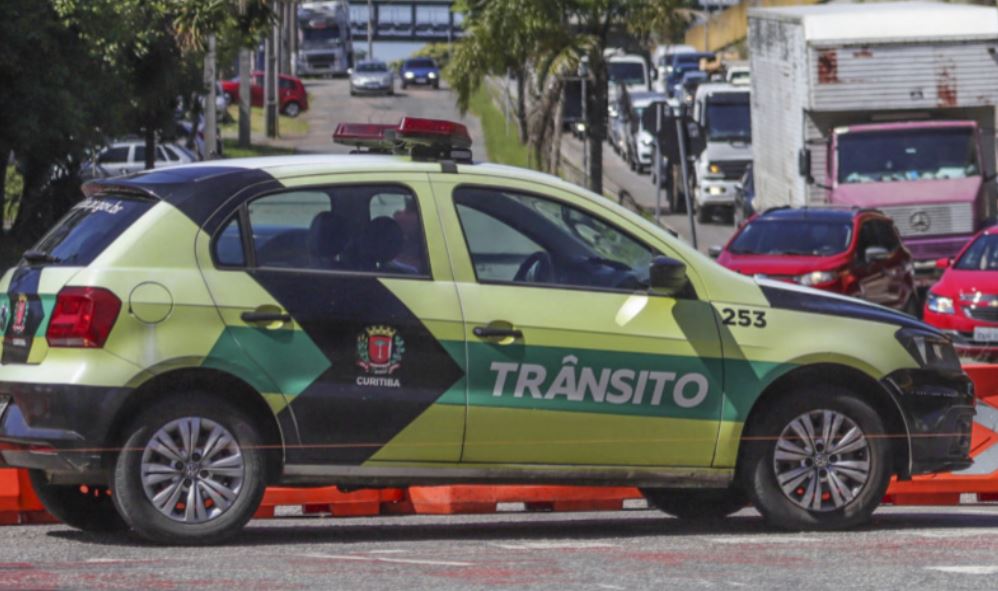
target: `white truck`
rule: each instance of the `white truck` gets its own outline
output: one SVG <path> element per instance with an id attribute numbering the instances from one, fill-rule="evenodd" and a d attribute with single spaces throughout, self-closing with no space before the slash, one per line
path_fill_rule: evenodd
<path id="1" fill-rule="evenodd" d="M 353 65 L 354 57 L 350 16 L 350 8 L 345 0 L 306 2 L 299 5 L 297 10 L 298 30 L 298 51 L 296 57 L 296 73 L 301 76 L 338 75 L 345 75 Z"/>
<path id="2" fill-rule="evenodd" d="M 607 61 L 610 103 L 617 98 L 620 84 L 624 86 L 629 93 L 646 92 L 650 90 L 650 79 L 648 67 L 644 57 L 634 54 L 618 54 L 609 56 Z"/>
<path id="3" fill-rule="evenodd" d="M 750 111 L 750 92 L 748 86 L 709 82 L 698 86 L 690 115 L 692 125 L 690 150 L 695 157 L 693 168 L 693 193 L 696 212 L 701 223 L 708 223 L 719 210 L 732 211 L 741 180 L 752 158 L 752 131 Z"/>
<path id="4" fill-rule="evenodd" d="M 950 257 L 995 214 L 995 106 L 998 102 L 998 11 L 993 7 L 913 3 L 836 4 L 750 9 L 748 38 L 751 60 L 751 105 L 755 209 L 760 211 L 772 206 L 824 204 L 879 208 L 893 218 L 919 269 L 926 269 L 937 258 Z"/>

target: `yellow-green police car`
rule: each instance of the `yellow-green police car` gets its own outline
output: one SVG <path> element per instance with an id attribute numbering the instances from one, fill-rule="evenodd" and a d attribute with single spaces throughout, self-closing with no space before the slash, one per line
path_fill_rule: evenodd
<path id="1" fill-rule="evenodd" d="M 466 129 L 454 123 L 406 118 L 398 126 L 341 125 L 335 137 L 360 154 L 221 161 L 171 168 L 87 184 L 86 197 L 0 281 L 3 344 L 0 373 L 0 465 L 27 467 L 46 508 L 69 524 L 84 529 L 127 529 L 160 543 L 213 543 L 237 533 L 253 514 L 267 485 L 341 485 L 349 488 L 454 483 L 552 483 L 639 486 L 653 505 L 682 519 L 718 519 L 751 503 L 774 525 L 795 529 L 844 528 L 868 520 L 892 478 L 966 467 L 974 409 L 972 388 L 945 336 L 911 317 L 855 300 L 731 273 L 636 214 L 557 178 L 514 168 L 471 162 Z"/>

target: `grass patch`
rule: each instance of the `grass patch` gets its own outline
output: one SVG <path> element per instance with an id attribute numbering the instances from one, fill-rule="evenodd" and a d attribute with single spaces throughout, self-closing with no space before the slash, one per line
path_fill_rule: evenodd
<path id="1" fill-rule="evenodd" d="M 519 142 L 518 132 L 516 123 L 506 121 L 501 110 L 497 107 L 490 92 L 483 83 L 471 98 L 469 105 L 469 109 L 481 122 L 485 139 L 487 157 L 493 162 L 527 168 L 531 168 L 528 148 Z"/>
<path id="2" fill-rule="evenodd" d="M 282 155 L 286 155 L 294 153 L 293 149 L 274 146 L 258 145 L 253 144 L 248 148 L 239 148 L 237 139 L 223 138 L 223 147 L 225 158 L 243 158 L 263 156 Z"/>
<path id="3" fill-rule="evenodd" d="M 278 127 L 280 137 L 297 136 L 303 136 L 307 134 L 310 128 L 303 115 L 293 118 L 279 114 Z M 257 134 L 265 134 L 265 120 L 263 108 L 254 107 L 250 109 L 251 132 Z M 229 112 L 233 118 L 232 122 L 220 126 L 223 132 L 229 132 L 238 134 L 238 105 L 230 105 Z"/>

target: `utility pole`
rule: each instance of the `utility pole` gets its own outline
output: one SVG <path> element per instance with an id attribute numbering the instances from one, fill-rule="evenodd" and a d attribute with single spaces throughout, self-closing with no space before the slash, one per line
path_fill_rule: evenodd
<path id="1" fill-rule="evenodd" d="M 371 60 L 374 58 L 373 49 L 373 41 L 375 22 L 375 17 L 376 15 L 373 0 L 368 0 L 367 4 L 368 8 L 367 46 L 367 60 Z"/>
<path id="2" fill-rule="evenodd" d="M 217 116 L 216 101 L 217 97 L 216 84 L 216 35 L 212 32 L 208 37 L 208 49 L 204 61 L 204 82 L 207 86 L 208 90 L 204 112 L 205 126 L 204 132 L 205 150 L 205 160 L 215 159 L 218 154 L 217 145 L 218 141 L 217 132 Z"/>

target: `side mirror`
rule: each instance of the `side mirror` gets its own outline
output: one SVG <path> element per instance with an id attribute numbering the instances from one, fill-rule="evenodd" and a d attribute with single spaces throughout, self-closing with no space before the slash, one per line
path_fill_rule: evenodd
<path id="1" fill-rule="evenodd" d="M 943 257 L 945 258 L 940 258 L 935 261 L 935 268 L 941 270 L 949 268 L 952 262 L 951 259 Z"/>
<path id="2" fill-rule="evenodd" d="M 708 255 L 712 258 L 717 259 L 720 255 L 723 249 L 722 245 L 711 245 L 708 250 Z"/>
<path id="3" fill-rule="evenodd" d="M 870 246 L 865 250 L 864 254 L 866 262 L 873 262 L 885 260 L 890 257 L 890 253 L 886 248 L 878 246 Z"/>
<path id="4" fill-rule="evenodd" d="M 663 256 L 658 256 L 653 259 L 650 266 L 649 282 L 652 292 L 659 295 L 674 296 L 684 289 L 688 283 L 685 264 L 678 260 Z"/>

